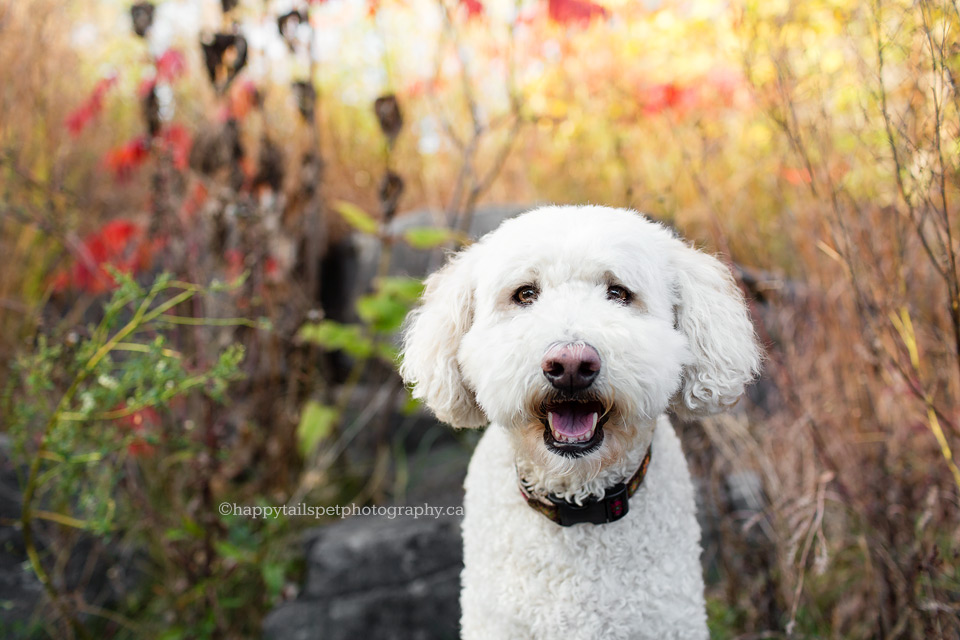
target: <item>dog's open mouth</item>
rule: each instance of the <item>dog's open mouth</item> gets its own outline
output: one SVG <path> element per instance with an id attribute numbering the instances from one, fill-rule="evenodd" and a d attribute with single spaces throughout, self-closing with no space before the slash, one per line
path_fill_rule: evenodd
<path id="1" fill-rule="evenodd" d="M 544 441 L 548 449 L 555 453 L 569 457 L 579 457 L 595 451 L 603 441 L 603 426 L 609 415 L 600 402 L 561 401 L 547 404 L 545 408 L 546 417 L 543 421 L 544 427 Z"/>

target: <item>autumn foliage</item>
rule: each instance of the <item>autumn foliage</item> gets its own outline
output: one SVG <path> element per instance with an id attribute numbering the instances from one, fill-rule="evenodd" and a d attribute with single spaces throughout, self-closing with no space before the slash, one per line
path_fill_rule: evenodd
<path id="1" fill-rule="evenodd" d="M 131 221 L 119 219 L 108 222 L 99 229 L 87 235 L 76 249 L 73 264 L 64 268 L 54 275 L 51 283 L 54 290 L 61 291 L 68 288 L 73 288 L 96 294 L 106 291 L 114 286 L 115 281 L 109 270 L 114 269 L 125 273 L 138 274 L 150 266 L 153 252 L 160 240 L 149 241 L 144 238 L 143 229 Z"/>
<path id="2" fill-rule="evenodd" d="M 253 637 L 263 614 L 297 583 L 229 545 L 255 535 L 209 515 L 218 497 L 387 501 L 401 497 L 417 463 L 385 418 L 405 410 L 406 393 L 392 373 L 393 333 L 418 292 L 417 283 L 390 279 L 389 257 L 403 251 L 454 249 L 485 204 L 600 203 L 637 209 L 673 226 L 692 242 L 732 261 L 768 353 L 764 376 L 733 416 L 679 428 L 716 528 L 705 537 L 711 624 L 716 638 L 952 638 L 958 632 L 960 487 L 960 279 L 958 272 L 958 11 L 955 3 L 825 0 L 778 2 L 621 2 L 598 0 L 391 0 L 294 2 L 279 16 L 268 2 L 222 2 L 192 14 L 188 2 L 62 3 L 36 0 L 0 8 L 0 251 L 0 380 L 9 379 L 17 355 L 44 355 L 51 386 L 64 385 L 56 370 L 75 355 L 38 347 L 87 339 L 126 273 L 146 284 L 165 271 L 182 284 L 236 287 L 217 299 L 197 297 L 168 311 L 149 332 L 122 341 L 115 369 L 145 354 L 181 366 L 184 380 L 217 360 L 217 347 L 243 344 L 245 381 L 215 391 L 229 403 L 193 396 L 173 406 L 154 388 L 109 401 L 99 425 L 125 458 L 121 488 L 139 490 L 145 478 L 164 478 L 171 503 L 149 511 L 150 545 L 159 575 L 142 607 L 123 612 L 159 635 L 171 609 L 185 621 L 181 637 Z M 357 406 L 378 408 L 356 438 L 372 449 L 353 456 L 348 413 Z M 392 232 L 412 212 L 427 212 L 433 227 L 405 235 Z M 225 613 L 217 584 L 250 598 Z M 80 618 L 84 602 L 78 591 L 62 599 Z M 195 458 L 171 455 L 185 441 L 198 448 Z M 76 532 L 51 526 L 58 543 Z M 734 489 L 746 482 L 753 489 L 748 501 Z M 243 566 L 246 583 L 231 582 Z"/>

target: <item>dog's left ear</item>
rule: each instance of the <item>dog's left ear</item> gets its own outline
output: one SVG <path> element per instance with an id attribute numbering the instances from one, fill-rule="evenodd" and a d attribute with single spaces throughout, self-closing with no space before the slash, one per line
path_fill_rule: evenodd
<path id="1" fill-rule="evenodd" d="M 481 427 L 489 422 L 477 404 L 474 393 L 465 385 L 456 356 L 463 336 L 473 323 L 474 294 L 471 273 L 472 256 L 470 248 L 456 255 L 442 268 L 427 278 L 421 304 L 407 316 L 403 333 L 402 362 L 399 370 L 405 382 L 412 387 L 414 397 L 422 401 L 434 412 L 438 419 L 455 427 Z"/>
<path id="2" fill-rule="evenodd" d="M 759 371 L 762 353 L 757 341 L 744 299 L 729 270 L 718 259 L 687 246 L 681 240 L 674 240 L 673 260 L 675 266 L 676 322 L 679 330 L 686 334 L 694 362 L 684 368 L 682 386 L 671 402 L 671 409 L 682 419 L 691 419 L 720 411 L 734 404 Z"/>

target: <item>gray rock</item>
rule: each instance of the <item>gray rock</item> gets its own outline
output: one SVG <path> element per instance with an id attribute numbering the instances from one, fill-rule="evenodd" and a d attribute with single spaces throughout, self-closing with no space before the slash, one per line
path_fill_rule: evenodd
<path id="1" fill-rule="evenodd" d="M 376 516 L 351 518 L 320 529 L 310 543 L 306 583 L 302 597 L 275 610 L 265 619 L 263 630 L 265 640 L 336 640 L 361 637 L 373 640 L 398 638 L 413 639 L 457 638 L 459 628 L 459 576 L 462 566 L 460 518 L 442 516 L 438 519 Z"/>
<path id="2" fill-rule="evenodd" d="M 459 528 L 459 518 L 414 518 L 401 516 L 393 519 L 385 517 L 354 517 L 326 528 L 313 545 L 308 557 L 309 567 L 305 592 L 308 597 L 319 598 L 384 587 L 403 585 L 460 564 L 461 560 Z"/>
<path id="3" fill-rule="evenodd" d="M 726 478 L 728 498 L 733 511 L 743 513 L 749 516 L 761 511 L 765 505 L 762 482 L 758 473 L 748 470 L 744 470 L 731 473 Z"/>
<path id="4" fill-rule="evenodd" d="M 34 622 L 34 613 L 43 596 L 43 587 L 28 566 L 21 529 L 10 525 L 0 525 L 0 637 L 7 638 L 27 637 Z M 8 522 L 16 522 L 20 518 L 22 506 L 21 494 L 17 477 L 17 469 L 10 456 L 11 445 L 6 435 L 0 435 L 0 518 Z"/>

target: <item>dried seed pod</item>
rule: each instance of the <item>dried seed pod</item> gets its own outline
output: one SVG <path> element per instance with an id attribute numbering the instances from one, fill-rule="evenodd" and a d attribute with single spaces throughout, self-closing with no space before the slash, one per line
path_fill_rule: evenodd
<path id="1" fill-rule="evenodd" d="M 206 128 L 199 128 L 190 151 L 189 165 L 193 170 L 206 175 L 210 175 L 226 164 L 226 159 L 221 152 L 222 148 L 219 132 Z"/>
<path id="2" fill-rule="evenodd" d="M 258 159 L 258 169 L 253 181 L 254 190 L 261 186 L 265 186 L 276 192 L 281 191 L 284 175 L 284 158 L 280 147 L 271 141 L 268 137 L 264 136 L 261 141 Z"/>
<path id="3" fill-rule="evenodd" d="M 297 41 L 297 32 L 299 25 L 308 23 L 308 16 L 306 12 L 301 10 L 293 10 L 278 17 L 278 29 L 280 34 L 286 42 L 291 52 L 295 52 L 295 45 Z"/>
<path id="4" fill-rule="evenodd" d="M 312 151 L 306 151 L 302 157 L 299 175 L 300 186 L 307 197 L 311 197 L 315 193 L 317 185 L 321 183 L 323 174 L 324 164 L 322 159 Z"/>
<path id="5" fill-rule="evenodd" d="M 240 191 L 246 181 L 246 177 L 243 170 L 243 160 L 246 154 L 241 137 L 239 123 L 236 119 L 230 118 L 224 125 L 224 140 L 229 152 L 231 158 L 229 184 L 236 191 Z"/>
<path id="6" fill-rule="evenodd" d="M 153 85 L 143 98 L 141 104 L 143 117 L 146 123 L 148 132 L 151 137 L 155 136 L 159 133 L 161 128 L 160 107 L 155 85 Z"/>
<path id="7" fill-rule="evenodd" d="M 244 151 L 240 137 L 239 126 L 236 120 L 231 118 L 221 128 L 201 127 L 198 131 L 190 152 L 189 163 L 191 168 L 206 175 L 212 175 L 225 167 L 238 168 L 244 156 Z"/>
<path id="8" fill-rule="evenodd" d="M 384 222 L 389 222 L 394 216 L 397 210 L 399 200 L 405 188 L 405 184 L 403 180 L 399 175 L 392 171 L 388 170 L 383 179 L 380 185 L 379 192 L 379 196 L 383 213 Z"/>
<path id="9" fill-rule="evenodd" d="M 222 93 L 236 77 L 247 62 L 247 42 L 243 35 L 227 33 L 217 33 L 200 37 L 203 51 L 205 65 L 211 82 L 217 92 Z"/>
<path id="10" fill-rule="evenodd" d="M 132 5 L 130 9 L 133 29 L 136 35 L 140 37 L 144 37 L 151 26 L 153 21 L 154 11 L 155 8 L 153 4 L 148 2 L 140 2 Z"/>
<path id="11" fill-rule="evenodd" d="M 374 110 L 379 122 L 380 127 L 383 132 L 391 142 L 396 138 L 402 127 L 403 123 L 402 116 L 396 96 L 392 94 L 388 94 L 375 99 Z"/>
<path id="12" fill-rule="evenodd" d="M 302 117 L 309 122 L 314 119 L 316 100 L 316 92 L 314 87 L 311 83 L 304 81 L 298 81 L 291 84 L 297 104 L 298 109 Z"/>

